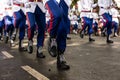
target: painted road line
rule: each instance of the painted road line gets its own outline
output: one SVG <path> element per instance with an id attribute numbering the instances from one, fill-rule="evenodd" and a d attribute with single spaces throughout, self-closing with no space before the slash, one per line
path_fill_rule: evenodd
<path id="1" fill-rule="evenodd" d="M 26 71 L 38 80 L 51 80 L 49 79 L 34 69 L 27 65 L 23 66 L 21 66 L 22 69 Z"/>
<path id="2" fill-rule="evenodd" d="M 79 46 L 81 44 L 77 43 L 70 43 L 72 44 L 67 44 L 67 46 L 70 46 L 68 47 L 73 46 Z"/>
<path id="3" fill-rule="evenodd" d="M 13 56 L 9 53 L 6 51 L 1 51 L 3 55 L 7 58 L 14 58 L 14 56 Z"/>
<path id="4" fill-rule="evenodd" d="M 20 46 L 16 44 L 14 45 L 16 46 L 10 48 L 15 49 L 16 49 Z M 28 46 L 28 43 L 24 43 L 21 45 L 25 46 Z M 34 42 L 33 45 L 36 45 L 38 43 Z"/>

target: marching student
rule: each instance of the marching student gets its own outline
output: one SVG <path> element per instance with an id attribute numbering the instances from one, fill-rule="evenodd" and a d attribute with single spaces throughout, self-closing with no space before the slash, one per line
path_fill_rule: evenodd
<path id="1" fill-rule="evenodd" d="M 114 33 L 113 37 L 118 37 L 117 30 L 118 32 L 119 22 L 118 17 L 120 17 L 119 13 L 117 9 L 113 7 L 114 8 L 111 8 L 110 12 L 112 16 L 112 26 L 114 29 Z"/>
<path id="2" fill-rule="evenodd" d="M 45 37 L 44 34 L 45 36 L 46 21 L 46 17 L 45 16 L 46 10 L 43 4 L 42 0 L 27 0 L 27 2 L 25 4 L 26 10 L 26 14 L 28 25 L 28 41 L 29 39 L 28 44 L 28 52 L 31 53 L 33 52 L 33 44 L 34 32 L 36 29 L 36 24 L 38 28 L 37 43 L 37 50 L 36 57 L 41 58 L 45 58 L 45 55 L 43 53 L 44 37 Z"/>
<path id="3" fill-rule="evenodd" d="M 1 5 L 0 8 L 0 39 L 2 42 L 3 38 L 3 34 L 4 22 L 4 18 L 3 20 L 4 16 L 4 9 L 1 1 L 0 4 Z"/>
<path id="4" fill-rule="evenodd" d="M 92 13 L 92 9 L 98 5 L 96 4 L 94 4 L 94 0 L 81 0 L 81 4 L 78 5 L 81 5 L 81 14 L 80 15 L 82 23 L 82 29 L 80 33 L 80 37 L 83 38 L 84 36 L 85 31 L 86 27 L 88 27 L 89 41 L 92 42 L 90 41 L 95 41 L 92 37 L 93 30 L 92 27 L 93 22 Z"/>
<path id="5" fill-rule="evenodd" d="M 93 19 L 93 27 L 95 35 L 98 35 L 99 28 L 98 25 L 99 18 L 98 13 L 97 13 L 95 8 L 94 8 L 92 13 Z"/>
<path id="6" fill-rule="evenodd" d="M 57 68 L 61 70 L 66 70 L 70 69 L 70 66 L 67 64 L 65 59 L 64 58 L 64 53 L 66 49 L 66 43 L 67 33 L 67 29 L 70 24 L 68 20 L 68 10 L 70 6 L 71 2 L 71 0 L 49 0 L 47 1 L 46 2 L 46 7 L 49 12 L 51 18 L 50 19 L 49 34 L 50 36 L 48 44 L 48 50 L 50 54 L 52 57 L 56 57 L 57 55 Z"/>
<path id="7" fill-rule="evenodd" d="M 10 41 L 12 47 L 13 40 L 12 39 L 12 35 L 14 30 L 13 21 L 13 17 L 12 4 L 12 0 L 5 0 L 3 1 L 4 7 L 4 20 L 5 26 L 4 30 L 5 38 L 5 43 L 7 43 L 9 38 L 10 38 Z"/>
<path id="8" fill-rule="evenodd" d="M 13 0 L 13 10 L 14 14 L 13 12 L 14 21 L 14 25 L 15 29 L 13 35 L 13 40 L 15 40 L 17 32 L 18 29 L 19 31 L 19 51 L 26 51 L 26 49 L 27 48 L 23 47 L 23 41 L 25 34 L 25 27 L 26 21 L 26 17 L 22 9 L 24 6 L 24 4 L 25 0 Z"/>
<path id="9" fill-rule="evenodd" d="M 110 10 L 110 9 L 113 5 L 113 1 L 111 0 L 98 0 L 99 11 L 99 15 L 102 16 L 105 21 L 105 23 L 104 27 L 107 28 L 107 38 L 106 42 L 109 43 L 113 43 L 112 39 L 111 41 L 110 38 L 110 34 L 112 33 L 111 28 L 112 30 L 112 14 L 111 16 L 109 12 Z"/>

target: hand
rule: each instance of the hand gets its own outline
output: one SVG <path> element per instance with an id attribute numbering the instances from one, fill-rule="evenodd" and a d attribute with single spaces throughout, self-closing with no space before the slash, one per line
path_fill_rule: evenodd
<path id="1" fill-rule="evenodd" d="M 20 6 L 23 7 L 24 7 L 24 3 L 21 3 Z"/>
<path id="2" fill-rule="evenodd" d="M 27 8 L 31 8 L 31 5 L 30 4 L 26 4 L 25 7 Z"/>

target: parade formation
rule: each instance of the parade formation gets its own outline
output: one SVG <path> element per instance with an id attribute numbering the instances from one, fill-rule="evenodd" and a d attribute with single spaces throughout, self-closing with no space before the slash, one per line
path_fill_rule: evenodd
<path id="1" fill-rule="evenodd" d="M 78 6 L 82 9 L 76 11 L 76 9 L 71 8 L 72 0 L 1 0 L 0 3 L 0 40 L 7 44 L 9 39 L 10 41 L 10 47 L 14 47 L 17 36 L 18 33 L 19 37 L 19 44 L 18 50 L 21 52 L 25 51 L 29 53 L 30 54 L 34 53 L 33 52 L 34 35 L 37 35 L 37 43 L 36 47 L 37 47 L 36 53 L 36 57 L 39 58 L 44 58 L 46 57 L 43 51 L 45 35 L 45 33 L 49 33 L 48 46 L 48 51 L 51 56 L 56 58 L 57 60 L 57 68 L 61 70 L 68 70 L 71 68 L 70 67 L 67 63 L 64 56 L 64 51 L 65 53 L 67 43 L 66 42 L 67 39 L 71 39 L 71 38 L 67 36 L 71 33 L 79 34 L 79 36 L 77 35 L 75 36 L 81 37 L 83 39 L 85 35 L 88 35 L 89 42 L 93 42 L 96 40 L 92 37 L 94 33 L 96 37 L 97 36 L 106 36 L 106 43 L 112 44 L 114 41 L 110 39 L 112 34 L 114 38 L 119 36 L 119 20 L 120 16 L 119 9 L 117 6 L 116 2 L 112 0 L 99 0 L 96 2 L 93 0 L 80 0 L 78 4 L 77 3 L 77 8 Z M 26 48 L 23 45 L 24 38 L 27 33 L 28 44 Z M 113 33 L 112 32 L 112 28 L 113 29 Z"/>

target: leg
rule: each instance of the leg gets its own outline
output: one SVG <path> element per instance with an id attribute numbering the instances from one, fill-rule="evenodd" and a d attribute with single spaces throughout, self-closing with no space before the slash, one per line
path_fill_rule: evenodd
<path id="1" fill-rule="evenodd" d="M 58 27 L 61 19 L 61 14 L 59 6 L 54 3 L 55 2 L 51 0 L 47 2 L 46 7 L 47 8 L 49 12 L 51 17 L 50 21 L 50 25 L 48 31 L 50 35 L 50 38 L 48 42 L 48 51 L 52 57 L 56 57 L 57 55 L 57 45 L 56 40 Z"/>
<path id="2" fill-rule="evenodd" d="M 24 48 L 22 44 L 23 44 L 23 40 L 25 35 L 25 25 L 26 19 L 24 14 L 22 10 L 20 10 L 21 18 L 20 18 L 19 31 L 19 51 L 27 51 L 26 48 Z"/>
<path id="3" fill-rule="evenodd" d="M 66 70 L 70 69 L 69 65 L 67 65 L 67 63 L 65 59 L 64 54 L 66 47 L 66 42 L 67 32 L 67 28 L 64 21 L 62 20 L 59 26 L 58 32 L 57 35 L 57 43 L 58 47 L 57 45 L 58 52 L 57 61 L 57 68 L 61 70 Z"/>
<path id="4" fill-rule="evenodd" d="M 28 12 L 27 11 L 26 17 L 27 15 L 28 27 L 28 41 L 29 39 L 28 44 L 28 49 L 27 47 L 28 53 L 32 53 L 33 51 L 33 42 L 34 32 L 36 27 L 35 22 L 35 17 L 34 13 Z"/>
<path id="5" fill-rule="evenodd" d="M 89 40 L 90 42 L 95 41 L 91 36 L 92 36 L 93 30 L 92 26 L 93 20 L 94 19 L 89 18 L 89 23 L 88 28 Z"/>
<path id="6" fill-rule="evenodd" d="M 45 58 L 45 54 L 44 56 L 42 49 L 44 44 L 45 32 L 46 24 L 45 20 L 46 22 L 45 16 L 45 12 L 44 14 L 38 6 L 36 6 L 35 15 L 35 17 L 38 28 L 37 42 L 37 52 L 36 57 L 39 58 Z"/>

